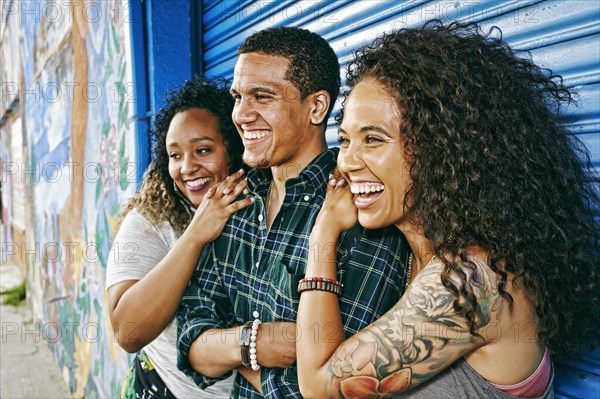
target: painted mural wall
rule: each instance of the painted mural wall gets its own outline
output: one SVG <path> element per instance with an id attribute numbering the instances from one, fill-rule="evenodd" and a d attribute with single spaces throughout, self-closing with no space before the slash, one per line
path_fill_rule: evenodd
<path id="1" fill-rule="evenodd" d="M 113 218 L 122 202 L 135 191 L 134 124 L 131 120 L 134 103 L 130 67 L 127 6 L 122 0 L 67 2 L 38 0 L 23 2 L 3 2 L 3 13 L 11 22 L 9 35 L 19 37 L 18 46 L 10 50 L 19 53 L 22 82 L 18 82 L 21 114 L 23 124 L 25 156 L 18 172 L 12 176 L 25 182 L 26 205 L 25 240 L 15 255 L 25 259 L 27 271 L 28 304 L 39 321 L 36 325 L 40 339 L 47 340 L 69 387 L 76 398 L 117 397 L 131 358 L 117 344 L 109 324 L 105 286 L 105 272 L 108 256 L 121 256 L 111 252 Z"/>
<path id="2" fill-rule="evenodd" d="M 12 231 L 13 221 L 13 196 L 20 192 L 22 199 L 23 186 L 19 179 L 13 179 L 13 174 L 16 174 L 17 164 L 22 156 L 22 152 L 14 153 L 11 148 L 18 145 L 21 149 L 22 131 L 18 117 L 19 113 L 18 106 L 18 94 L 20 62 L 19 53 L 11 50 L 19 47 L 19 36 L 9 32 L 19 32 L 19 23 L 17 19 L 12 18 L 0 23 L 0 39 L 2 43 L 0 50 L 0 80 L 1 84 L 0 119 L 0 159 L 2 163 L 0 168 L 1 176 L 1 190 L 2 242 L 14 242 Z M 21 219 L 16 221 L 21 224 L 20 229 L 22 233 L 24 207 L 17 206 Z"/>

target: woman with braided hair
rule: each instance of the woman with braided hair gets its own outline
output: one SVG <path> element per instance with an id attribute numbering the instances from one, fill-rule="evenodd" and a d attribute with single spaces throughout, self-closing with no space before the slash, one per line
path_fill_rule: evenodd
<path id="1" fill-rule="evenodd" d="M 551 357 L 571 356 L 598 343 L 600 319 L 599 276 L 600 230 L 593 211 L 599 208 L 598 187 L 585 146 L 561 124 L 560 110 L 573 99 L 560 78 L 517 55 L 493 30 L 486 34 L 475 24 L 452 23 L 448 27 L 434 20 L 419 29 L 404 29 L 384 36 L 359 52 L 349 67 L 347 82 L 351 90 L 345 101 L 339 131 L 340 150 L 338 165 L 341 175 L 332 179 L 327 197 L 311 235 L 311 248 L 319 248 L 318 255 L 309 259 L 305 279 L 299 283 L 300 299 L 297 350 L 300 388 L 305 397 L 364 398 L 394 395 L 423 398 L 441 397 L 553 398 L 553 371 Z M 412 250 L 407 289 L 400 301 L 378 321 L 349 338 L 343 336 L 337 295 L 343 287 L 336 279 L 335 248 L 339 234 L 357 221 L 368 229 L 394 225 L 403 232 Z M 320 329 L 320 340 L 314 336 L 315 326 Z"/>

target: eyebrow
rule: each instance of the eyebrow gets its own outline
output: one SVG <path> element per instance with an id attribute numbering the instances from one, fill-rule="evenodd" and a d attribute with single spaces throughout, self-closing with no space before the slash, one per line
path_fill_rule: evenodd
<path id="1" fill-rule="evenodd" d="M 379 132 L 379 133 L 383 134 L 389 138 L 391 139 L 392 137 L 386 130 L 380 127 L 373 125 L 368 125 L 360 128 L 359 133 L 361 133 L 365 134 L 371 131 Z M 340 127 L 338 130 L 339 134 L 340 132 L 346 134 L 348 133 L 344 130 L 344 129 Z"/>
<path id="2" fill-rule="evenodd" d="M 196 137 L 194 137 L 188 141 L 192 144 L 199 142 L 206 141 L 216 142 L 215 141 L 213 138 L 207 136 L 200 136 Z M 176 142 L 169 142 L 171 143 L 167 143 L 167 148 L 176 147 L 177 147 L 180 145 Z"/>
<path id="3" fill-rule="evenodd" d="M 250 94 L 254 95 L 258 93 L 265 93 L 273 95 L 277 95 L 277 94 L 271 87 L 267 86 L 255 86 L 253 87 L 252 87 L 247 90 L 248 94 Z M 231 95 L 232 94 L 239 94 L 239 93 L 236 89 L 232 88 L 230 90 Z"/>

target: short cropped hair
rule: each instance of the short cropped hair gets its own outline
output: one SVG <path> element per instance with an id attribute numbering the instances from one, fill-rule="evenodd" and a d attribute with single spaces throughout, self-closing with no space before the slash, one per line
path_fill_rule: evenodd
<path id="1" fill-rule="evenodd" d="M 247 38 L 238 49 L 238 54 L 257 53 L 273 56 L 280 56 L 289 59 L 289 66 L 284 79 L 293 83 L 300 93 L 301 101 L 309 95 L 320 90 L 326 90 L 331 97 L 331 101 L 327 116 L 328 118 L 338 96 L 340 88 L 340 68 L 336 54 L 327 42 L 319 35 L 304 29 L 289 27 L 279 27 L 259 31 Z"/>

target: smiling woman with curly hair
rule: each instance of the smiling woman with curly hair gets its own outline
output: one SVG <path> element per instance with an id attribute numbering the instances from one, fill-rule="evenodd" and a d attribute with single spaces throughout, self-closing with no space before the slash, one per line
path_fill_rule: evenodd
<path id="1" fill-rule="evenodd" d="M 157 115 L 153 130 L 155 158 L 145 174 L 141 189 L 127 202 L 118 216 L 118 228 L 107 267 L 106 285 L 108 293 L 109 313 L 119 345 L 129 352 L 139 351 L 127 376 L 121 392 L 121 398 L 172 398 L 176 397 L 217 398 L 228 396 L 232 386 L 232 379 L 222 381 L 203 390 L 177 370 L 176 338 L 177 328 L 174 316 L 204 245 L 218 237 L 230 215 L 251 203 L 250 197 L 235 201 L 245 189 L 244 171 L 240 170 L 243 145 L 230 117 L 233 107 L 233 100 L 224 81 L 215 83 L 195 77 L 167 96 L 165 105 Z"/>
<path id="2" fill-rule="evenodd" d="M 332 185 L 311 236 L 311 243 L 328 253 L 341 232 L 358 221 L 366 228 L 378 228 L 394 224 L 404 233 L 412 249 L 407 292 L 392 310 L 367 328 L 345 341 L 341 333 L 327 341 L 314 340 L 311 334 L 300 335 L 297 346 L 300 386 L 304 397 L 378 397 L 406 391 L 408 397 L 553 397 L 551 356 L 570 356 L 598 343 L 600 319 L 600 230 L 593 211 L 599 209 L 598 187 L 585 146 L 561 124 L 560 110 L 572 101 L 571 93 L 563 86 L 561 78 L 535 65 L 530 59 L 519 56 L 497 35 L 498 28 L 485 34 L 474 24 L 451 23 L 448 27 L 434 20 L 420 29 L 404 29 L 382 37 L 358 52 L 348 71 L 349 96 L 345 99 L 339 132 L 341 148 L 337 163 L 344 179 Z M 323 279 L 335 279 L 335 263 L 322 256 L 309 260 L 306 277 L 298 287 L 302 293 L 298 315 L 299 329 L 308 331 L 319 325 L 337 333 L 341 330 L 336 292 L 342 287 L 336 282 L 322 283 Z"/>

